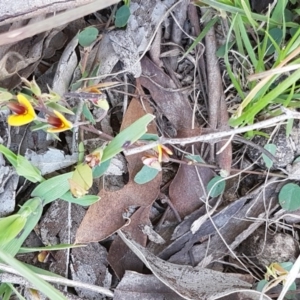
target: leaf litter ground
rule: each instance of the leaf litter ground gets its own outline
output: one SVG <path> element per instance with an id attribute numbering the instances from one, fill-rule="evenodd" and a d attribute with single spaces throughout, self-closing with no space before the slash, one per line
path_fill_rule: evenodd
<path id="1" fill-rule="evenodd" d="M 87 208 L 58 200 L 45 208 L 39 224 L 25 242 L 24 246 L 34 247 L 73 243 L 84 244 L 84 247 L 47 252 L 47 259 L 38 260 L 36 254 L 21 254 L 16 256 L 21 260 L 75 281 L 88 283 L 114 291 L 114 299 L 214 299 L 227 296 L 237 300 L 246 295 L 251 299 L 260 299 L 252 284 L 263 278 L 265 265 L 276 262 L 295 261 L 299 253 L 297 242 L 291 236 L 291 232 L 297 238 L 293 224 L 299 222 L 298 212 L 293 213 L 293 219 L 285 216 L 285 212 L 279 209 L 278 194 L 283 183 L 263 172 L 266 168 L 265 161 L 260 158 L 267 139 L 256 141 L 260 148 L 254 154 L 252 145 L 229 138 L 208 143 L 196 143 L 189 145 L 170 145 L 174 154 L 154 179 L 142 185 L 135 183 L 134 178 L 143 166 L 142 159 L 146 152 L 130 155 L 122 154 L 117 156 L 104 175 L 94 181 L 90 194 L 100 196 L 101 200 Z M 199 10 L 187 1 L 168 1 L 162 6 L 159 0 L 142 4 L 138 1 L 131 1 L 133 11 L 126 28 L 106 31 L 113 9 L 108 9 L 73 22 L 56 32 L 40 34 L 36 40 L 16 44 L 17 53 L 22 57 L 23 66 L 17 65 L 16 72 L 29 79 L 34 75 L 41 88 L 45 90 L 47 84 L 56 92 L 62 95 L 78 87 L 78 65 L 84 66 L 89 75 L 97 75 L 103 82 L 117 82 L 119 86 L 104 85 L 103 91 L 110 103 L 109 113 L 102 121 L 80 132 L 80 138 L 85 142 L 87 154 L 149 112 L 157 117 L 148 127 L 148 132 L 172 138 L 187 138 L 213 132 L 229 130 L 226 95 L 218 60 L 215 55 L 218 43 L 213 27 L 205 36 L 205 50 L 200 44 L 183 60 L 178 62 L 182 55 L 178 48 L 186 49 L 193 43 L 182 29 L 194 36 L 200 35 Z M 78 155 L 71 133 L 60 134 L 60 142 L 49 139 L 43 131 L 32 132 L 26 127 L 8 129 L 6 122 L 8 111 L 1 113 L 1 143 L 9 146 L 12 151 L 24 155 L 41 169 L 45 169 L 42 174 L 57 172 L 66 173 L 76 163 Z M 16 206 L 29 199 L 34 187 L 17 176 L 7 162 L 1 156 L 1 215 L 6 215 L 14 211 Z M 91 25 L 96 25 L 102 33 L 101 39 L 87 49 L 79 48 L 75 33 Z M 207 185 L 222 170 L 228 173 L 225 190 L 210 197 Z M 104 299 L 110 295 L 78 285 L 75 289 L 74 299 Z M 282 168 L 293 161 L 298 152 L 284 149 L 290 142 L 285 136 L 277 139 L 281 129 L 273 132 L 273 143 L 283 146 L 282 153 L 292 152 L 290 160 L 279 167 Z M 1 79 L 1 86 L 11 89 L 20 87 L 19 77 L 6 72 Z M 167 17 L 173 34 L 169 37 L 165 26 L 160 26 Z M 275 232 L 275 223 L 282 219 L 287 223 Z M 89 111 L 95 120 L 101 114 L 101 109 Z M 68 105 L 72 108 L 79 104 L 72 98 Z M 3 51 L 13 59 L 13 49 Z M 248 169 L 248 173 L 237 172 L 232 169 Z M 29 290 L 24 288 L 23 293 L 28 296 Z M 270 233 L 279 237 L 272 240 Z M 278 172 L 275 165 L 271 172 Z M 264 244 L 269 252 L 261 249 Z M 279 248 L 277 256 L 273 248 Z M 198 159 L 189 160 L 188 155 Z M 79 56 L 75 49 L 81 49 Z"/>

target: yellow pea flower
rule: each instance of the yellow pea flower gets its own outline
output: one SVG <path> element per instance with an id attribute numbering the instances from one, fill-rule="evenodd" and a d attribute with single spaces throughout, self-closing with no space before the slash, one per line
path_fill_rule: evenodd
<path id="1" fill-rule="evenodd" d="M 61 113 L 55 110 L 53 110 L 53 112 L 55 115 L 56 116 L 51 115 L 47 117 L 47 121 L 52 127 L 47 129 L 47 132 L 56 133 L 57 133 L 71 129 L 73 127 L 72 123 L 65 118 Z"/>
<path id="2" fill-rule="evenodd" d="M 25 96 L 21 94 L 18 94 L 17 97 L 18 102 L 12 101 L 7 104 L 8 108 L 15 114 L 8 116 L 7 121 L 10 126 L 21 126 L 29 123 L 33 121 L 36 117 L 36 115 L 33 106 Z"/>
<path id="3" fill-rule="evenodd" d="M 169 160 L 169 155 L 171 155 L 173 154 L 171 150 L 167 147 L 163 145 L 159 145 L 153 149 L 151 154 L 148 154 L 144 157 L 142 159 L 143 164 L 148 166 L 149 167 L 156 169 L 160 171 L 162 170 L 161 165 L 162 162 L 168 162 Z"/>
<path id="4" fill-rule="evenodd" d="M 169 160 L 169 155 L 172 155 L 173 153 L 169 148 L 161 144 L 162 145 L 158 145 L 155 150 L 158 154 L 158 161 L 161 162 L 168 162 Z"/>

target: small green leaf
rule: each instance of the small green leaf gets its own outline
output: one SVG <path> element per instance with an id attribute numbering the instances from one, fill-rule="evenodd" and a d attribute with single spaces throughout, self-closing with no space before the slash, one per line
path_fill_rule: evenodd
<path id="1" fill-rule="evenodd" d="M 117 10 L 115 18 L 115 26 L 119 28 L 124 27 L 127 23 L 128 20 L 130 16 L 130 10 L 128 6 L 127 5 L 123 5 Z"/>
<path id="2" fill-rule="evenodd" d="M 69 181 L 70 190 L 73 196 L 80 198 L 86 194 L 87 194 L 93 183 L 92 170 L 89 165 L 85 164 L 86 163 L 82 163 L 78 165 L 77 165 L 71 179 L 67 180 Z"/>
<path id="3" fill-rule="evenodd" d="M 38 121 L 34 121 L 35 124 L 30 126 L 30 130 L 33 131 L 43 130 L 49 128 L 49 124 L 40 122 Z"/>
<path id="4" fill-rule="evenodd" d="M 155 134 L 146 133 L 142 135 L 140 139 L 141 140 L 152 141 L 156 141 L 160 138 L 159 137 L 157 134 Z"/>
<path id="5" fill-rule="evenodd" d="M 277 45 L 281 45 L 280 44 L 283 38 L 283 33 L 282 29 L 278 28 L 279 27 L 275 27 L 271 29 L 270 29 L 269 33 L 270 35 L 273 39 Z M 267 48 L 266 55 L 270 55 L 274 53 L 275 51 L 275 47 L 270 38 L 269 38 L 267 42 Z"/>
<path id="6" fill-rule="evenodd" d="M 296 210 L 300 208 L 300 188 L 297 184 L 291 183 L 287 183 L 289 184 L 284 185 L 280 191 L 278 198 L 279 198 L 279 202 L 282 208 L 288 211 L 292 211 Z"/>
<path id="7" fill-rule="evenodd" d="M 288 121 L 287 119 L 286 132 L 286 137 L 289 137 L 292 131 L 294 122 L 294 119 L 289 119 Z"/>
<path id="8" fill-rule="evenodd" d="M 35 183 L 36 182 L 40 182 L 44 180 L 39 169 L 34 166 L 24 157 L 23 156 L 14 154 L 14 153 L 4 146 L 0 144 L 0 151 L 6 158 L 14 167 L 19 176 L 23 176 L 24 177 L 30 181 Z"/>
<path id="9" fill-rule="evenodd" d="M 79 152 L 78 158 L 78 162 L 83 162 L 84 158 L 84 143 L 82 142 L 80 142 L 78 146 L 78 154 Z"/>
<path id="10" fill-rule="evenodd" d="M 186 155 L 185 158 L 199 163 L 205 163 L 205 162 L 201 157 L 200 155 L 194 155 L 188 154 L 190 155 Z"/>
<path id="11" fill-rule="evenodd" d="M 11 287 L 11 284 L 5 283 L 1 283 L 0 286 L 0 295 L 1 299 L 6 300 L 10 300 L 13 293 L 13 291 Z"/>
<path id="12" fill-rule="evenodd" d="M 68 191 L 68 192 L 61 196 L 60 199 L 61 199 L 68 202 L 81 205 L 84 206 L 89 206 L 95 203 L 100 200 L 100 197 L 96 195 L 85 195 L 79 198 L 76 198 L 72 196 L 71 192 Z"/>
<path id="13" fill-rule="evenodd" d="M 291 262 L 283 262 L 278 264 L 280 265 L 280 266 L 287 271 L 290 271 L 292 269 L 293 265 L 293 263 Z"/>
<path id="14" fill-rule="evenodd" d="M 12 165 L 16 168 L 17 164 L 17 155 L 15 154 L 10 150 L 4 146 L 0 144 L 0 151 Z"/>
<path id="15" fill-rule="evenodd" d="M 92 185 L 93 182 L 92 171 L 88 164 L 80 163 L 82 164 L 77 165 L 72 177 L 72 181 L 73 179 L 74 181 L 85 189 L 89 189 Z"/>
<path id="16" fill-rule="evenodd" d="M 134 181 L 138 184 L 144 184 L 152 180 L 156 177 L 159 172 L 160 171 L 154 168 L 149 167 L 145 165 L 144 165 L 140 171 L 138 172 L 134 178 Z"/>
<path id="17" fill-rule="evenodd" d="M 225 44 L 219 47 L 216 52 L 216 56 L 220 58 L 224 58 L 224 57 L 226 53 L 225 51 L 227 50 L 225 49 L 229 50 L 231 49 L 236 42 L 237 41 L 232 41 L 228 43 L 228 46 Z"/>
<path id="18" fill-rule="evenodd" d="M 23 216 L 19 214 L 15 214 L 7 217 L 1 218 L 0 219 L 0 229 L 1 227 L 0 234 L 0 245 L 2 246 L 7 244 L 8 243 L 18 235 L 24 227 L 26 222 L 26 217 Z"/>
<path id="19" fill-rule="evenodd" d="M 294 282 L 289 286 L 288 291 L 296 291 L 297 289 L 296 283 Z M 294 296 L 297 294 L 293 294 L 289 295 L 287 294 L 286 293 L 285 298 L 289 300 L 296 299 L 298 299 Z"/>
<path id="20" fill-rule="evenodd" d="M 13 95 L 7 91 L 2 89 L 0 89 L 0 103 L 3 102 L 5 102 L 13 98 Z"/>
<path id="21" fill-rule="evenodd" d="M 111 159 L 109 159 L 107 160 L 103 162 L 102 161 L 100 165 L 94 167 L 92 171 L 93 177 L 94 178 L 98 178 L 100 177 L 105 173 L 109 166 L 111 161 Z"/>
<path id="22" fill-rule="evenodd" d="M 74 112 L 73 111 L 66 108 L 66 107 L 55 102 L 49 102 L 48 104 L 47 102 L 47 107 L 49 107 L 60 112 L 72 115 L 74 115 Z"/>
<path id="23" fill-rule="evenodd" d="M 43 201 L 44 205 L 49 203 L 57 199 L 58 199 L 67 192 L 70 188 L 68 180 L 72 177 L 73 173 L 74 172 L 70 172 L 60 175 L 56 176 L 45 181 L 41 183 L 33 190 L 32 195 L 32 196 L 41 198 Z"/>
<path id="24" fill-rule="evenodd" d="M 208 21 L 204 28 L 202 29 L 200 34 L 199 35 L 194 41 L 184 54 L 181 60 L 187 56 L 198 44 L 199 46 L 199 44 L 209 31 L 219 19 L 219 17 L 215 17 Z"/>
<path id="25" fill-rule="evenodd" d="M 96 123 L 94 118 L 92 114 L 88 108 L 86 104 L 84 104 L 83 109 L 83 114 L 87 120 L 93 124 L 95 124 Z"/>
<path id="26" fill-rule="evenodd" d="M 99 33 L 97 28 L 93 27 L 88 27 L 83 30 L 83 31 L 79 33 L 78 37 L 78 41 L 81 46 L 83 47 L 87 47 L 91 45 L 97 38 L 98 34 Z"/>
<path id="27" fill-rule="evenodd" d="M 146 133 L 147 129 L 147 125 L 155 118 L 152 114 L 146 114 L 119 133 L 108 145 L 104 150 L 103 152 L 102 161 L 103 162 L 113 157 L 117 154 L 119 153 L 138 140 L 142 135 Z"/>
<path id="28" fill-rule="evenodd" d="M 17 174 L 24 177 L 28 180 L 34 183 L 43 181 L 44 179 L 41 175 L 41 173 L 39 169 L 31 164 L 26 158 L 20 155 L 17 155 L 17 166 L 15 167 Z"/>
<path id="29" fill-rule="evenodd" d="M 262 154 L 262 157 L 265 163 L 267 168 L 270 169 L 272 167 L 273 163 L 273 162 L 269 157 L 264 154 Z M 277 145 L 271 144 L 267 144 L 263 147 L 272 154 L 275 155 L 277 147 L 275 146 Z"/>
<path id="30" fill-rule="evenodd" d="M 220 176 L 216 176 L 210 180 L 207 186 L 207 194 L 208 192 L 211 197 L 216 197 L 220 195 L 225 189 L 225 180 Z"/>
<path id="31" fill-rule="evenodd" d="M 256 290 L 262 292 L 264 288 L 268 283 L 268 281 L 266 280 L 260 280 L 257 285 Z"/>

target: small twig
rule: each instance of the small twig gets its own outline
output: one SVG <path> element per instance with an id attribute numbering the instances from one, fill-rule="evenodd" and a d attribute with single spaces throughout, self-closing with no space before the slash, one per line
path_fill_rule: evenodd
<path id="1" fill-rule="evenodd" d="M 162 202 L 166 202 L 169 206 L 173 212 L 178 222 L 180 223 L 182 220 L 177 210 L 174 206 L 170 199 L 164 194 L 162 192 L 159 197 L 160 198 Z"/>
<path id="2" fill-rule="evenodd" d="M 267 172 L 263 172 L 247 170 L 242 170 L 233 168 L 229 171 L 231 172 L 244 173 L 258 175 L 264 176 L 268 176 L 282 178 L 288 178 L 288 176 L 286 175 L 275 173 Z M 215 165 L 208 164 L 195 162 L 188 162 L 171 158 L 170 157 L 169 161 L 174 162 L 180 164 L 190 165 L 204 167 L 214 169 L 219 169 L 219 167 Z"/>
<path id="3" fill-rule="evenodd" d="M 36 287 L 25 279 L 23 277 L 16 275 L 8 273 L 2 273 L 0 276 L 1 283 L 7 283 L 7 284 L 23 286 L 26 289 L 36 289 Z M 79 297 L 75 295 L 68 292 L 62 291 L 60 292 L 69 300 L 76 300 L 80 299 Z M 18 298 L 21 299 L 25 299 L 23 298 Z M 34 298 L 29 298 L 32 299 Z"/>
<path id="4" fill-rule="evenodd" d="M 60 277 L 52 277 L 52 276 L 36 274 L 36 276 L 37 276 L 49 282 L 58 284 L 62 285 L 66 285 L 71 287 L 82 288 L 90 290 L 95 292 L 100 293 L 109 297 L 114 297 L 114 293 L 108 289 L 90 284 L 84 283 L 77 281 L 67 279 Z M 20 276 L 21 276 L 20 273 L 13 268 L 4 264 L 0 263 L 0 269 L 3 271 L 14 274 Z"/>
<path id="5" fill-rule="evenodd" d="M 76 152 L 77 152 L 79 135 L 79 129 L 77 125 L 73 130 L 72 145 L 72 151 L 71 149 L 72 154 Z M 74 124 L 79 123 L 83 109 L 85 102 L 83 99 L 80 99 L 79 103 L 77 104 L 77 108 L 74 121 Z"/>
<path id="6" fill-rule="evenodd" d="M 178 144 L 183 145 L 190 144 L 198 142 L 214 142 L 218 141 L 223 138 L 233 135 L 248 132 L 254 130 L 273 126 L 278 123 L 284 121 L 288 119 L 300 119 L 300 113 L 296 112 L 283 108 L 284 114 L 279 116 L 274 117 L 264 121 L 258 122 L 254 124 L 246 126 L 225 131 L 217 132 L 196 136 L 185 138 L 168 138 L 162 137 L 157 141 L 138 147 L 128 149 L 123 152 L 127 155 L 131 155 L 145 151 L 153 148 L 160 144 L 171 144 L 169 145 Z"/>
<path id="7" fill-rule="evenodd" d="M 114 138 L 113 137 L 91 126 L 87 126 L 81 125 L 81 129 L 82 129 L 86 131 L 94 133 L 100 136 L 100 138 L 101 138 L 106 141 L 110 141 Z"/>
<path id="8" fill-rule="evenodd" d="M 124 73 L 124 81 L 125 85 L 124 87 L 125 91 L 123 99 L 123 120 L 127 109 L 128 103 L 128 84 L 127 75 L 128 74 Z"/>
<path id="9" fill-rule="evenodd" d="M 71 213 L 72 206 L 71 202 L 68 202 L 67 220 L 67 243 L 70 244 L 71 244 L 71 234 L 72 220 L 72 216 L 71 218 L 72 211 Z M 70 258 L 70 248 L 67 248 L 66 251 L 66 259 L 65 266 L 66 270 L 65 271 L 65 277 L 68 278 L 69 276 Z M 65 286 L 65 292 L 67 292 L 67 286 Z"/>

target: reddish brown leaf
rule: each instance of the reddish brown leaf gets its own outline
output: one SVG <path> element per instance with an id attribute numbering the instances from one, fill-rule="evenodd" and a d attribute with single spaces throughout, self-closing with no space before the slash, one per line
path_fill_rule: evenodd
<path id="1" fill-rule="evenodd" d="M 203 203 L 202 201 L 206 193 L 199 181 L 199 175 L 205 189 L 210 179 L 214 176 L 214 172 L 211 169 L 203 167 L 198 167 L 186 165 L 180 165 L 179 169 L 177 173 L 170 186 L 169 195 L 172 202 L 174 206 L 179 213 L 182 218 L 188 215 L 200 207 Z"/>
<path id="2" fill-rule="evenodd" d="M 110 247 L 108 257 L 108 261 L 111 266 L 118 277 L 118 278 L 122 278 L 126 270 L 136 271 L 137 272 L 142 273 L 143 268 L 143 264 L 131 250 L 127 246 L 118 235 Z M 149 218 L 149 214 L 151 207 L 149 206 L 147 207 L 142 207 L 137 210 L 132 217 L 129 225 L 124 227 L 123 231 L 130 233 L 131 236 L 134 236 L 135 241 L 142 245 L 146 246 L 147 237 L 142 231 L 140 227 L 142 225 L 151 225 Z"/>

